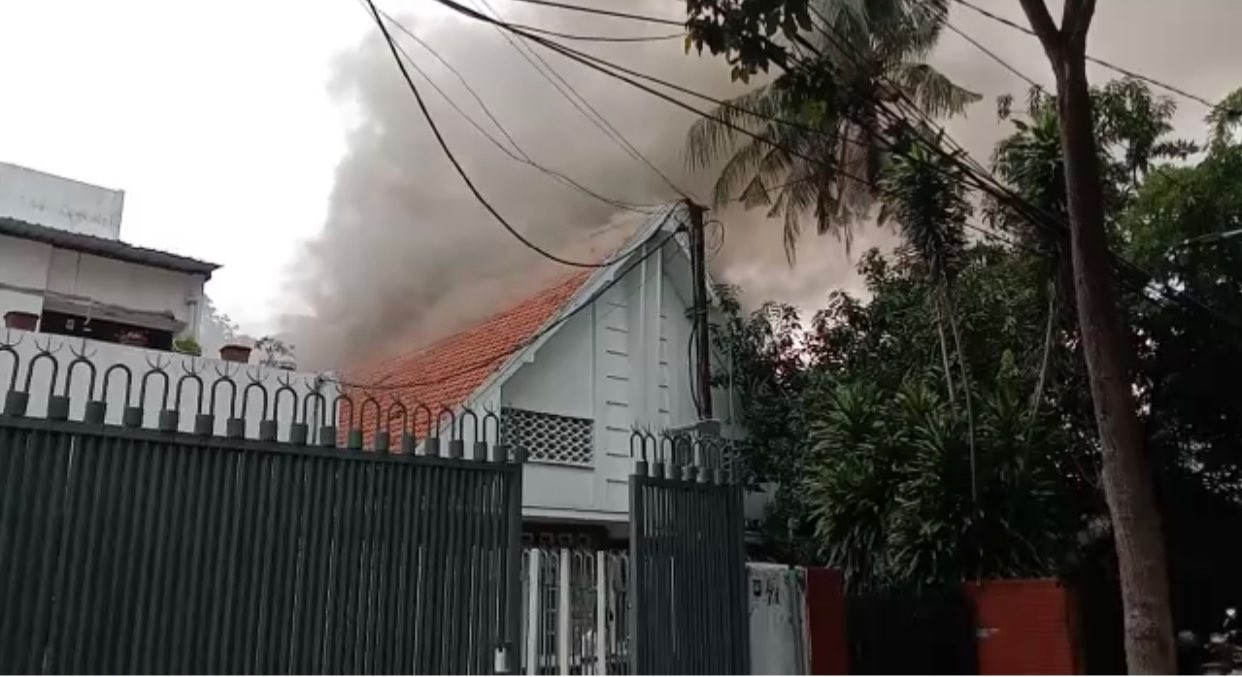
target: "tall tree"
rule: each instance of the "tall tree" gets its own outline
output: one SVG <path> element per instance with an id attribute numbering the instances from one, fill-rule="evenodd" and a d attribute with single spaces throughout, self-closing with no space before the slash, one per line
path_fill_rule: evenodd
<path id="1" fill-rule="evenodd" d="M 1122 321 L 1105 226 L 1104 180 L 1094 130 L 1092 104 L 1085 63 L 1087 35 L 1096 9 L 1096 0 L 1065 0 L 1061 25 L 1057 26 L 1043 0 L 1019 0 L 1032 27 L 1040 39 L 1055 76 L 1059 127 L 1063 151 L 1075 299 L 1102 454 L 1102 480 L 1113 528 L 1123 601 L 1127 663 L 1131 673 L 1171 673 L 1177 669 L 1168 591 L 1166 556 L 1149 464 L 1132 391 L 1131 370 L 1134 354 Z"/>

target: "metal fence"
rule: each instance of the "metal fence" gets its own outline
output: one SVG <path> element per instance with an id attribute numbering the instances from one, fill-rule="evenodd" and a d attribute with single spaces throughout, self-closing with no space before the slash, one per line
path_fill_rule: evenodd
<path id="1" fill-rule="evenodd" d="M 628 557 L 627 553 L 563 548 L 531 548 L 525 552 L 523 569 L 524 605 L 523 639 L 525 648 L 522 670 L 527 675 L 590 675 L 627 674 L 629 669 L 628 612 Z"/>
<path id="2" fill-rule="evenodd" d="M 746 674 L 749 669 L 749 631 L 747 607 L 747 578 L 743 537 L 742 487 L 735 481 L 726 443 L 718 440 L 634 434 L 631 450 L 641 458 L 630 480 L 631 555 L 633 600 L 631 622 L 631 662 L 633 674 Z"/>
<path id="3" fill-rule="evenodd" d="M 97 367 L 83 354 L 66 363 L 47 348 L 26 364 L 0 343 L 0 369 L 7 353 L 13 365 L 0 426 L 0 673 L 489 673 L 501 644 L 515 650 L 520 626 L 520 458 L 495 443 L 496 417 L 439 411 L 431 431 L 448 430 L 448 438 L 415 439 L 409 413 L 398 401 L 386 407 L 368 396 L 358 409 L 403 422 L 395 454 L 385 433 L 364 451 L 359 430 L 345 431 L 349 449 L 337 449 L 336 413 L 354 401 L 284 386 L 270 394 L 260 382 L 240 387 L 227 375 L 205 385 L 190 361 L 177 378 L 159 365 L 141 376 L 105 368 L 102 388 L 96 389 Z M 120 425 L 107 424 L 106 394 L 111 376 L 124 376 L 125 402 L 147 402 L 148 387 L 181 396 L 196 389 L 199 405 L 192 432 L 181 432 L 178 410 L 166 406 L 158 412 L 156 429 L 144 427 L 142 406 L 127 405 Z M 233 413 L 238 395 L 262 399 L 264 415 L 258 423 L 230 416 L 224 437 L 215 435 L 214 407 L 203 409 L 202 398 L 231 393 Z M 69 420 L 73 378 L 90 378 L 83 420 Z M 48 393 L 32 393 L 18 388 L 35 368 L 52 372 Z M 46 419 L 24 416 L 31 397 L 47 397 Z M 316 406 L 319 411 L 318 445 L 308 444 Z M 136 401 L 127 389 L 143 389 Z"/>

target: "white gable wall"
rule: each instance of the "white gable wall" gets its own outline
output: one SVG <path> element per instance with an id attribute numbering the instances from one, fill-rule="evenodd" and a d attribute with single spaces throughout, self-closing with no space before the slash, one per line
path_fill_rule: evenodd
<path id="1" fill-rule="evenodd" d="M 628 514 L 628 477 L 634 464 L 630 456 L 630 437 L 634 424 L 658 429 L 692 423 L 698 418 L 689 389 L 690 356 L 686 348 L 692 325 L 686 314 L 690 299 L 679 291 L 677 281 L 688 279 L 688 262 L 675 244 L 666 244 L 663 252 L 637 265 L 590 306 L 581 309 L 496 388 L 482 394 L 478 401 L 556 414 L 593 419 L 594 451 L 592 468 L 532 462 L 526 467 L 523 498 L 525 516 L 533 518 L 624 522 Z M 717 412 L 728 410 L 725 393 L 716 396 Z"/>

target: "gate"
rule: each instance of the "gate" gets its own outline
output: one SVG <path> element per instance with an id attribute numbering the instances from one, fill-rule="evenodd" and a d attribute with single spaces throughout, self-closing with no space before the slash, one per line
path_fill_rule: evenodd
<path id="1" fill-rule="evenodd" d="M 551 547 L 545 548 L 533 547 L 523 552 L 523 588 L 525 588 L 522 631 L 525 650 L 522 673 L 528 675 L 619 675 L 628 673 L 629 668 L 627 611 L 628 557 L 626 553 Z"/>
<path id="2" fill-rule="evenodd" d="M 1 346 L 14 368 L 0 427 L 0 673 L 489 673 L 501 645 L 513 650 L 520 629 L 520 460 L 486 440 L 495 418 L 408 409 L 396 400 L 385 407 L 368 395 L 357 404 L 345 394 L 297 393 L 288 379 L 271 393 L 256 375 L 242 388 L 227 371 L 205 385 L 197 362 L 188 358 L 177 375 L 158 362 L 136 379 L 123 364 L 109 367 L 96 390 L 96 368 L 82 353 L 63 366 L 48 345 L 26 365 L 26 390 L 16 390 L 21 363 L 12 346 Z M 31 372 L 49 383 L 46 418 L 27 417 Z M 356 421 L 374 415 L 379 432 L 366 450 Z M 350 425 L 340 450 L 334 420 L 348 410 Z M 109 411 L 106 401 L 119 389 L 124 390 L 123 412 Z M 420 414 L 425 416 L 427 438 L 415 439 Z M 86 379 L 86 402 L 70 401 Z M 261 400 L 261 419 L 244 419 Z M 389 426 L 400 439 L 390 450 Z M 143 410 L 154 399 L 159 412 Z"/>
<path id="3" fill-rule="evenodd" d="M 853 674 L 977 674 L 976 630 L 972 606 L 962 594 L 933 595 L 868 595 L 847 597 L 847 629 L 850 655 L 849 664 Z"/>
<path id="4" fill-rule="evenodd" d="M 749 627 L 746 592 L 747 578 L 743 537 L 742 488 L 735 480 L 721 442 L 667 437 L 659 439 L 635 432 L 631 450 L 641 450 L 641 458 L 630 481 L 632 595 L 632 674 L 746 674 L 749 669 Z M 655 463 L 648 464 L 648 451 L 655 455 Z"/>

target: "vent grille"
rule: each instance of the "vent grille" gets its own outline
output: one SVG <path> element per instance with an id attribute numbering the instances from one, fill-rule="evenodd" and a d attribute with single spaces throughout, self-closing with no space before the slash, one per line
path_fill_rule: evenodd
<path id="1" fill-rule="evenodd" d="M 505 407 L 501 411 L 502 443 L 525 449 L 531 461 L 579 466 L 591 466 L 593 462 L 593 420 Z"/>

